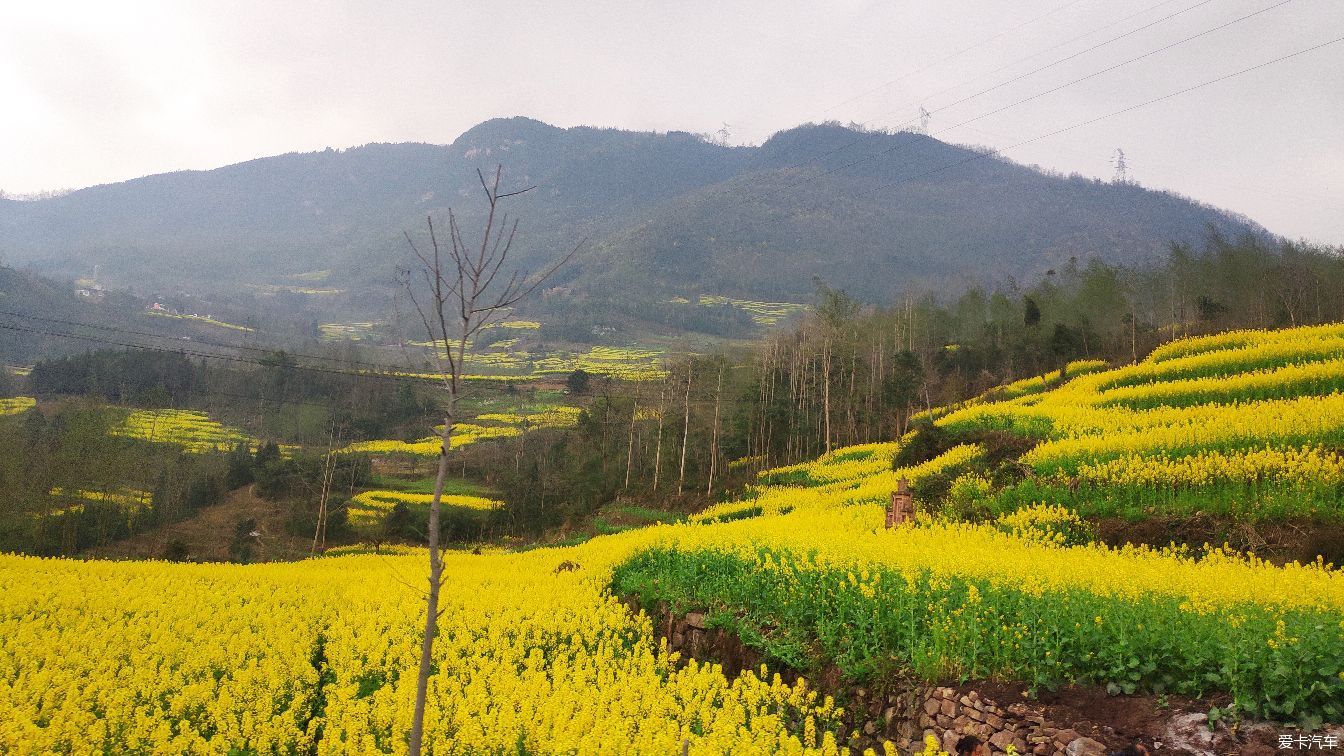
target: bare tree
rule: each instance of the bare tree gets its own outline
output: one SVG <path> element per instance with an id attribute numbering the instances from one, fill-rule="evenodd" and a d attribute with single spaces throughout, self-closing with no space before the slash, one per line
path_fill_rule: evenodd
<path id="1" fill-rule="evenodd" d="M 500 212 L 500 201 L 531 191 L 532 187 L 501 193 L 502 167 L 498 167 L 491 181 L 479 169 L 477 173 L 489 207 L 478 245 L 467 243 L 451 208 L 448 213 L 449 239 L 447 245 L 440 242 L 432 217 L 427 218 L 428 248 L 421 249 L 407 232 L 406 239 L 420 264 L 418 271 L 402 270 L 403 285 L 429 337 L 431 354 L 447 395 L 436 480 L 430 507 L 428 534 L 429 560 L 429 589 L 412 727 L 408 737 L 409 754 L 418 756 L 422 749 L 424 715 L 433 645 L 441 612 L 438 605 L 443 579 L 443 565 L 440 547 L 440 503 L 448 468 L 449 454 L 470 340 L 480 330 L 501 320 L 511 307 L 536 292 L 556 271 L 577 253 L 583 242 L 535 276 L 515 268 L 506 270 L 519 222 Z M 423 283 L 424 290 L 417 295 L 416 287 Z M 416 279 L 414 272 L 419 272 L 424 282 Z"/>

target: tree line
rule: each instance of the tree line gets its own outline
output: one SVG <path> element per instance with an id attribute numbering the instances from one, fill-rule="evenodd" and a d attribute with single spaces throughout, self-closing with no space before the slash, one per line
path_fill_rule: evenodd
<path id="1" fill-rule="evenodd" d="M 617 499 L 688 509 L 734 491 L 760 469 L 802 461 L 846 445 L 893 439 L 907 431 L 916 412 L 976 395 L 1005 382 L 1051 373 L 1080 358 L 1130 363 L 1171 339 L 1240 328 L 1273 328 L 1344 320 L 1344 257 L 1339 249 L 1251 237 L 1230 239 L 1212 232 L 1202 248 L 1175 244 L 1161 263 L 1137 269 L 1071 259 L 1027 286 L 1010 281 L 994 289 L 970 288 L 953 299 L 911 292 L 886 307 L 864 306 L 844 292 L 819 284 L 814 309 L 798 323 L 747 348 L 676 361 L 661 382 L 635 384 L 593 379 L 587 409 L 576 429 L 533 433 L 513 442 L 511 454 L 483 448 L 469 452 L 475 472 L 504 491 L 510 527 L 532 531 L 576 520 Z"/>

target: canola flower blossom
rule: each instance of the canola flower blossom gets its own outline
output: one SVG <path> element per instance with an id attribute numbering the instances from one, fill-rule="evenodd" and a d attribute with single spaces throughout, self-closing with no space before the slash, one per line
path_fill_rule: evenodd
<path id="1" fill-rule="evenodd" d="M 433 499 L 432 494 L 383 490 L 368 490 L 360 493 L 351 498 L 348 504 L 349 519 L 352 525 L 361 526 L 371 526 L 381 522 L 388 512 L 398 504 L 405 504 L 411 507 L 427 508 Z M 454 508 L 474 513 L 486 513 L 504 507 L 504 502 L 484 497 L 460 494 L 442 494 L 441 505 L 446 508 Z"/>
<path id="2" fill-rule="evenodd" d="M 1248 703 L 1326 708 L 1344 702 L 1344 573 L 1321 563 L 1278 565 L 1216 548 L 1198 557 L 1185 551 L 1069 544 L 1077 515 L 1047 502 L 982 525 L 922 519 L 916 526 L 886 530 L 881 506 L 902 477 L 916 483 L 934 474 L 954 478 L 986 455 L 977 444 L 960 444 L 923 464 L 892 470 L 899 442 L 841 449 L 812 462 L 765 471 L 744 495 L 684 522 L 630 530 L 570 547 L 446 556 L 443 614 L 426 719 L 426 739 L 435 754 L 497 752 L 560 753 L 844 753 L 833 732 L 839 707 L 801 683 L 789 686 L 763 670 L 728 679 L 719 666 L 682 660 L 656 641 L 648 616 L 628 611 L 611 589 L 629 565 L 682 569 L 654 575 L 664 589 L 680 586 L 716 597 L 746 585 L 792 610 L 825 609 L 833 640 L 860 637 L 894 616 L 924 622 L 915 669 L 943 674 L 982 671 L 1052 675 L 1069 649 L 1088 648 L 1077 660 L 1088 681 L 1134 685 L 1130 664 L 1141 653 L 1183 688 L 1223 686 Z M 0 752 L 77 752 L 401 754 L 411 715 L 422 615 L 425 553 L 401 547 L 370 554 L 357 549 L 300 563 L 255 565 L 122 563 L 0 556 Z M 1052 390 L 952 409 L 936 421 L 951 429 L 1001 428 L 1043 440 L 1027 457 L 1038 468 L 1108 485 L 1203 484 L 1225 480 L 1336 481 L 1342 465 L 1330 442 L 1344 425 L 1344 399 L 1335 394 L 1136 408 L 1105 402 L 1125 374 L 1214 354 L 1292 342 L 1291 335 L 1248 333 L 1161 353 L 1137 366 L 1081 375 Z M 363 502 L 375 511 L 422 494 L 374 491 Z M 1304 338 L 1325 344 L 1344 337 L 1344 327 L 1310 330 Z M 517 430 L 510 413 L 496 413 L 494 429 Z M 474 512 L 496 506 L 486 497 L 464 497 Z M 864 669 L 868 656 L 836 656 L 852 669 Z"/>
<path id="3" fill-rule="evenodd" d="M 229 449 L 239 444 L 253 445 L 254 441 L 245 433 L 238 429 L 226 426 L 212 419 L 205 413 L 197 411 L 169 409 L 137 410 L 129 414 L 121 426 L 112 429 L 111 435 L 179 446 L 190 452 L 204 452 Z"/>
<path id="4" fill-rule="evenodd" d="M 31 397 L 19 396 L 21 397 L 4 398 L 0 398 L 0 416 L 12 415 L 19 414 L 33 408 L 36 404 L 35 398 Z"/>
<path id="5" fill-rule="evenodd" d="M 1344 481 L 1344 459 L 1339 453 L 1311 445 L 1301 447 L 1252 449 L 1235 451 L 1201 450 L 1189 455 L 1174 457 L 1161 453 L 1154 456 L 1143 456 L 1133 453 L 1107 460 L 1080 464 L 1073 474 L 1079 481 L 1095 485 L 1114 486 L 1206 486 L 1226 481 L 1244 483 L 1270 480 L 1306 484 L 1336 485 Z"/>
<path id="6" fill-rule="evenodd" d="M 1028 593 L 1073 589 L 1123 602 L 1167 595 L 1189 603 L 1193 614 L 1243 606 L 1344 613 L 1344 577 L 1315 565 L 1281 567 L 1220 553 L 1202 560 L 1144 549 L 1066 548 L 1037 544 L 984 526 L 937 524 L 886 532 L 878 508 L 846 507 L 713 525 L 663 525 L 595 539 L 581 546 L 498 555 L 448 555 L 448 592 L 426 727 L 438 754 L 508 749 L 524 742 L 532 752 L 609 753 L 612 745 L 638 753 L 675 752 L 686 739 L 695 753 L 809 753 L 797 731 L 788 727 L 808 713 L 825 722 L 835 709 L 806 690 L 751 674 L 729 682 L 715 665 L 680 665 L 653 641 L 647 618 L 631 614 L 604 590 L 613 567 L 647 548 L 726 550 L 756 562 L 761 544 L 794 555 L 790 569 L 893 569 L 915 581 L 970 578 Z M 18 752 L 92 748 L 180 753 L 250 748 L 264 754 L 313 747 L 320 753 L 398 753 L 411 709 L 423 551 L 407 555 L 356 554 L 289 564 L 241 566 L 90 562 L 0 556 L 0 666 L 8 683 L 0 689 L 0 749 Z M 564 560 L 580 565 L 578 570 L 556 571 Z"/>
<path id="7" fill-rule="evenodd" d="M 1282 450 L 1344 441 L 1344 356 L 1344 326 L 1336 324 L 1276 331 L 1246 331 L 1174 342 L 1135 365 L 1081 375 L 1048 392 L 996 402 L 970 402 L 934 418 L 935 423 L 952 431 L 989 430 L 1004 431 L 1042 440 L 1022 459 L 1044 474 L 1060 470 L 1072 474 L 1081 467 L 1119 458 L 1179 457 L 1218 452 L 1232 458 L 1266 448 Z"/>
<path id="8" fill-rule="evenodd" d="M 452 449 L 493 439 L 518 437 L 531 430 L 574 427 L 577 423 L 582 408 L 561 405 L 551 405 L 531 413 L 482 413 L 470 423 L 455 423 L 450 441 Z M 432 435 L 414 441 L 378 440 L 354 442 L 340 449 L 338 453 L 360 453 L 433 457 L 438 456 L 442 445 L 440 436 Z M 442 426 L 437 426 L 436 432 L 442 432 Z"/>

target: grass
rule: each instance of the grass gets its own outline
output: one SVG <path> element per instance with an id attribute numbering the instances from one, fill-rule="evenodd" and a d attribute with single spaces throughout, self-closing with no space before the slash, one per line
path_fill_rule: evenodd
<path id="1" fill-rule="evenodd" d="M 405 493 L 424 494 L 433 494 L 435 478 L 409 479 L 378 475 L 373 477 L 369 484 L 371 488 Z M 474 482 L 459 478 L 446 478 L 443 493 L 447 495 L 489 496 L 493 493 L 486 487 Z"/>

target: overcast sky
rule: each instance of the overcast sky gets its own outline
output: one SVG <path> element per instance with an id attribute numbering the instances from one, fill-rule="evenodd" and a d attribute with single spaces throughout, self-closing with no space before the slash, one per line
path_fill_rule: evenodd
<path id="1" fill-rule="evenodd" d="M 485 118 L 524 114 L 553 124 L 712 132 L 728 124 L 731 142 L 756 143 L 799 123 L 831 119 L 893 129 L 915 123 L 921 105 L 931 112 L 927 131 L 943 140 L 999 147 L 1009 158 L 1062 171 L 1110 178 L 1114 150 L 1123 147 L 1132 177 L 1145 186 L 1168 189 L 1245 214 L 1284 235 L 1344 245 L 1344 42 L 1012 150 L 1011 145 L 1343 36 L 1344 0 L 931 0 L 916 2 L 730 2 L 459 2 L 276 0 L 2 0 L 0 19 L 0 189 L 13 193 L 91 185 L 184 168 L 210 168 L 265 155 L 380 142 L 446 142 Z M 1258 15 L 998 113 L 993 111 L 1263 9 Z M 956 105 L 959 100 L 1153 22 L 1152 26 Z"/>

